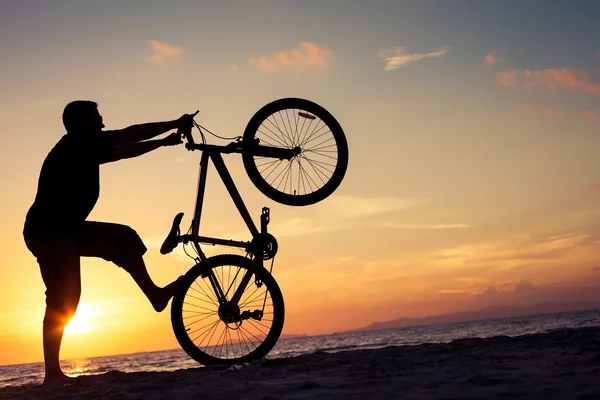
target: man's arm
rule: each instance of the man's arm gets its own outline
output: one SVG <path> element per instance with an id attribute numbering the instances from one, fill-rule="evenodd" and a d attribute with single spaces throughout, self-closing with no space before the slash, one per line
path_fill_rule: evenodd
<path id="1" fill-rule="evenodd" d="M 137 157 L 157 149 L 164 146 L 170 146 L 182 143 L 180 135 L 176 133 L 173 133 L 165 138 L 156 140 L 152 140 L 122 144 L 117 146 L 116 154 L 112 157 L 104 161 L 103 163 L 113 162 L 118 160 Z"/>
<path id="2" fill-rule="evenodd" d="M 192 126 L 192 115 L 186 114 L 176 120 L 161 122 L 155 122 L 133 125 L 124 129 L 115 131 L 117 144 L 118 145 L 140 142 L 153 138 L 170 130 L 175 129 L 190 127 Z"/>
<path id="3" fill-rule="evenodd" d="M 133 125 L 123 129 L 115 131 L 117 144 L 118 146 L 144 141 L 153 138 L 170 130 L 179 128 L 179 124 L 178 120 L 172 120 L 174 121 L 156 122 Z"/>

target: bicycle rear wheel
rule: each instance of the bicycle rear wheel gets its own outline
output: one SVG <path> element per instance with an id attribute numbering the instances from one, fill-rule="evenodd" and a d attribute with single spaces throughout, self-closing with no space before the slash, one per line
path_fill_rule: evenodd
<path id="1" fill-rule="evenodd" d="M 171 307 L 171 322 L 176 337 L 182 348 L 192 358 L 203 365 L 241 363 L 263 358 L 275 345 L 282 331 L 284 320 L 284 304 L 281 292 L 275 280 L 270 273 L 263 268 L 255 268 L 253 277 L 248 284 L 238 304 L 237 315 L 246 315 L 237 322 L 224 322 L 224 314 L 232 311 L 220 305 L 208 278 L 202 278 L 204 266 L 200 264 L 192 268 L 185 276 L 186 282 L 174 295 Z M 228 301 L 232 297 L 246 272 L 254 267 L 252 260 L 238 255 L 220 255 L 207 259 Z M 262 316 L 258 316 L 257 310 L 262 310 Z"/>
<path id="2" fill-rule="evenodd" d="M 245 130 L 243 138 L 244 142 L 251 143 L 258 139 L 260 145 L 287 149 L 300 148 L 300 154 L 288 160 L 283 160 L 253 155 L 250 151 L 243 152 L 242 157 L 247 174 L 256 187 L 269 198 L 280 203 L 293 206 L 303 206 L 316 203 L 324 199 L 334 192 L 341 183 L 347 170 L 348 160 L 348 147 L 345 135 L 339 123 L 326 109 L 315 103 L 304 99 L 294 98 L 285 98 L 271 102 L 260 109 L 250 120 Z"/>

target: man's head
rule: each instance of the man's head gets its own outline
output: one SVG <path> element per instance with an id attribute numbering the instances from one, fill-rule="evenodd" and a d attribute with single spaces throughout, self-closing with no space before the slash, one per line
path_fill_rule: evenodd
<path id="1" fill-rule="evenodd" d="M 87 132 L 94 133 L 100 132 L 104 126 L 102 117 L 99 112 L 96 103 L 92 101 L 82 100 L 78 100 L 70 103 L 64 109 L 62 117 L 64 125 L 68 133 L 83 133 Z"/>

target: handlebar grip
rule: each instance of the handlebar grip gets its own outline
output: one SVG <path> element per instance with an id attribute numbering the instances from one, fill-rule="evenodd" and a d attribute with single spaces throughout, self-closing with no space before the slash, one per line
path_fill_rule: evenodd
<path id="1" fill-rule="evenodd" d="M 193 144 L 194 144 L 194 142 L 192 134 L 192 129 L 191 127 L 183 130 L 180 130 L 179 133 L 184 135 L 188 143 Z"/>
<path id="2" fill-rule="evenodd" d="M 188 127 L 190 128 L 183 129 L 179 129 L 178 132 L 179 133 L 184 135 L 188 143 L 193 144 L 191 145 L 195 144 L 194 139 L 193 141 L 192 130 L 193 126 Z M 199 113 L 199 109 L 193 114 L 191 114 L 191 116 L 192 122 L 195 116 Z"/>

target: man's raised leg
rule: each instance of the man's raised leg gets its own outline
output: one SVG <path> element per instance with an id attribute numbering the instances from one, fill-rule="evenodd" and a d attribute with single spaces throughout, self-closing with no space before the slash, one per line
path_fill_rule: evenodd
<path id="1" fill-rule="evenodd" d="M 152 280 L 149 275 L 142 257 L 137 258 L 133 258 L 123 263 L 117 264 L 130 273 L 134 280 L 149 300 L 156 311 L 159 312 L 163 311 L 176 290 L 177 280 L 162 288 L 158 287 Z"/>

